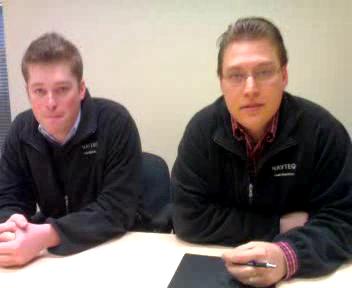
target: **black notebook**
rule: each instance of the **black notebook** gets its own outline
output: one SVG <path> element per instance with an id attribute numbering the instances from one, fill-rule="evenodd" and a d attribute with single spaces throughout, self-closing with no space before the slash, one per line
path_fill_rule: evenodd
<path id="1" fill-rule="evenodd" d="M 242 288 L 251 287 L 241 283 L 232 277 L 227 271 L 223 261 L 220 257 L 206 256 L 191 254 L 185 254 L 182 259 L 171 281 L 168 286 L 168 288 Z"/>

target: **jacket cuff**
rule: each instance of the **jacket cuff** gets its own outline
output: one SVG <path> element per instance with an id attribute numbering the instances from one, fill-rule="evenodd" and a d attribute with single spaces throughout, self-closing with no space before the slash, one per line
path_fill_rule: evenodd
<path id="1" fill-rule="evenodd" d="M 277 242 L 273 244 L 275 244 L 280 247 L 281 250 L 283 251 L 287 269 L 287 273 L 284 279 L 287 280 L 289 279 L 297 272 L 298 268 L 298 259 L 296 253 L 288 242 Z"/>

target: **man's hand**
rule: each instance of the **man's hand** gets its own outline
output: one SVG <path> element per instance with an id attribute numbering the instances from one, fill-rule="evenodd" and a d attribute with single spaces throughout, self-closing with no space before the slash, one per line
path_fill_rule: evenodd
<path id="1" fill-rule="evenodd" d="M 27 220 L 23 215 L 19 214 L 12 214 L 5 223 L 7 223 L 11 222 L 15 223 L 18 228 L 25 229 L 29 222 Z"/>
<path id="2" fill-rule="evenodd" d="M 275 244 L 267 242 L 249 242 L 249 243 L 239 246 L 228 252 L 223 255 L 223 260 L 225 261 L 225 265 L 230 274 L 232 274 L 236 279 L 245 284 L 257 287 L 265 287 L 279 282 L 286 274 L 286 263 L 283 252 L 280 247 Z M 251 261 L 264 262 L 268 262 L 276 265 L 276 268 L 265 268 L 253 267 L 237 264 L 244 264 Z"/>
<path id="3" fill-rule="evenodd" d="M 15 234 L 14 233 L 17 228 L 15 223 L 11 222 L 6 222 L 1 224 L 0 225 L 0 242 L 3 242 L 12 240 L 15 238 Z"/>
<path id="4" fill-rule="evenodd" d="M 294 212 L 283 215 L 280 219 L 280 234 L 283 233 L 284 233 L 294 228 L 304 226 L 304 225 L 308 220 L 308 213 L 299 211 L 301 212 Z"/>
<path id="5" fill-rule="evenodd" d="M 0 224 L 0 242 L 4 242 L 12 240 L 14 240 L 15 236 L 15 231 L 18 229 L 23 229 L 27 226 L 28 222 L 26 218 L 23 215 L 19 214 L 13 214 L 13 215 L 9 217 L 7 221 L 4 223 Z"/>
<path id="6" fill-rule="evenodd" d="M 15 238 L 15 233 L 7 231 L 0 234 L 0 242 L 4 242 L 14 240 Z"/>
<path id="7" fill-rule="evenodd" d="M 39 256 L 40 252 L 44 249 L 58 245 L 60 241 L 59 237 L 57 233 L 50 224 L 32 224 L 27 221 L 24 216 L 18 214 L 14 214 L 4 223 L 0 225 L 0 234 L 4 241 L 0 242 L 0 267 L 22 266 Z M 8 236 L 10 232 L 13 236 Z"/>

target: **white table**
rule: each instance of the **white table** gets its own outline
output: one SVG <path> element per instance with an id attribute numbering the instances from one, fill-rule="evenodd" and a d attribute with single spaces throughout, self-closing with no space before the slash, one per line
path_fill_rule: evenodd
<path id="1" fill-rule="evenodd" d="M 47 254 L 25 267 L 17 269 L 0 269 L 0 288 L 25 288 L 29 287 L 62 288 L 88 287 L 107 288 L 135 288 L 166 288 L 185 252 L 190 253 L 218 256 L 230 248 L 215 246 L 204 246 L 191 244 L 177 239 L 175 235 L 169 234 L 145 233 L 131 232 L 120 238 L 111 241 L 97 247 L 72 256 L 60 257 Z M 341 267 L 335 274 L 311 280 L 295 280 L 281 284 L 279 288 L 290 288 L 313 287 L 319 288 L 330 287 L 346 287 L 351 278 L 352 272 L 352 264 Z"/>

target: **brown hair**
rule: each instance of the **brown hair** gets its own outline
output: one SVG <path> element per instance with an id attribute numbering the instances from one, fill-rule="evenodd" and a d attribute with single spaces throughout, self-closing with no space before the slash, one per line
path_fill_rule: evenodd
<path id="1" fill-rule="evenodd" d="M 70 65 L 71 71 L 78 81 L 79 83 L 82 79 L 83 75 L 83 64 L 81 56 L 78 50 L 75 45 L 66 39 L 62 36 L 58 34 L 53 32 L 44 34 L 38 38 L 31 42 L 24 55 L 22 59 L 21 67 L 23 76 L 26 82 L 28 81 L 28 65 L 33 64 L 38 64 L 43 63 L 43 64 L 59 62 L 66 62 Z"/>
<path id="2" fill-rule="evenodd" d="M 281 66 L 285 66 L 288 62 L 288 58 L 287 53 L 282 36 L 279 30 L 273 23 L 268 20 L 264 18 L 258 17 L 249 17 L 247 18 L 240 18 L 235 22 L 229 25 L 226 31 L 219 37 L 218 42 L 219 50 L 218 54 L 217 73 L 220 78 L 222 77 L 222 69 L 223 59 L 224 53 L 226 49 L 232 42 L 244 40 L 251 40 L 266 39 L 270 40 L 272 44 L 276 47 L 278 54 Z"/>

